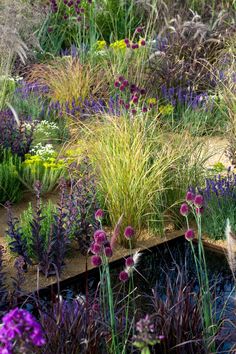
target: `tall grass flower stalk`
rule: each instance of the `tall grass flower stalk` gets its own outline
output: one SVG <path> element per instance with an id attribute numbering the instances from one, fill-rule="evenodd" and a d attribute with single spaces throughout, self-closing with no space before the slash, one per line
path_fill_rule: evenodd
<path id="1" fill-rule="evenodd" d="M 200 291 L 201 299 L 201 303 L 202 321 L 204 333 L 207 349 L 211 351 L 211 352 L 215 352 L 215 344 L 214 337 L 217 329 L 215 316 L 214 316 L 211 296 L 210 289 L 207 265 L 206 263 L 205 252 L 202 239 L 202 228 L 201 221 L 203 210 L 204 199 L 201 194 L 194 195 L 190 190 L 186 196 L 186 203 L 182 204 L 180 209 L 180 213 L 186 218 L 187 228 L 185 235 L 185 237 L 190 243 L 194 258 L 196 268 Z M 193 244 L 193 240 L 195 236 L 194 230 L 190 228 L 188 216 L 189 215 L 189 211 L 191 211 L 195 219 L 197 224 L 198 236 L 197 245 L 197 249 L 195 249 Z"/>

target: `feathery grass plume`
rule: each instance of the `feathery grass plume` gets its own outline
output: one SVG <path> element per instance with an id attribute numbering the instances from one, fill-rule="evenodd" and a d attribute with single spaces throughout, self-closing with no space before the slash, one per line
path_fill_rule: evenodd
<path id="1" fill-rule="evenodd" d="M 38 6 L 39 2 L 36 0 L 33 5 L 29 0 L 24 1 L 22 0 L 14 0 L 10 1 L 6 0 L 1 0 L 0 7 L 0 76 L 4 76 L 6 79 L 2 86 L 0 94 L 0 108 L 3 106 L 6 93 L 6 83 L 9 76 L 11 75 L 16 57 L 18 56 L 24 65 L 30 48 L 37 46 L 37 41 L 33 32 L 37 25 L 41 21 L 42 13 Z"/>
<path id="2" fill-rule="evenodd" d="M 58 58 L 47 64 L 38 64 L 34 65 L 29 75 L 30 82 L 36 82 L 40 85 L 49 87 L 49 97 L 55 102 L 71 104 L 74 101 L 84 100 L 84 99 L 95 95 L 99 92 L 100 93 L 104 90 L 105 97 L 106 96 L 104 88 L 105 87 L 106 77 L 104 69 L 98 65 L 93 67 L 88 64 L 82 64 L 78 58 L 74 58 L 70 56 L 65 56 L 67 57 Z"/>
<path id="3" fill-rule="evenodd" d="M 236 235 L 232 230 L 231 225 L 229 219 L 227 219 L 225 232 L 227 243 L 227 252 L 228 262 L 233 275 L 235 282 L 236 280 Z"/>

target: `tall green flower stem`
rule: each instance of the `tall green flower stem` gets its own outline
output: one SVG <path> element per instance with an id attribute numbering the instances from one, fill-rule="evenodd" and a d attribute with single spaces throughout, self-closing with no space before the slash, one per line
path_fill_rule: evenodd
<path id="1" fill-rule="evenodd" d="M 204 248 L 202 240 L 202 236 L 201 213 L 200 208 L 195 208 L 194 203 L 189 203 L 190 205 L 197 224 L 198 234 L 198 245 L 197 250 L 194 248 L 192 239 L 188 239 L 190 243 L 193 255 L 196 268 L 197 276 L 199 284 L 201 300 L 201 307 L 204 336 L 208 350 L 212 353 L 216 352 L 214 337 L 215 337 L 217 327 L 216 324 L 216 320 L 214 315 L 213 310 L 210 291 L 209 280 Z M 190 230 L 189 226 L 188 215 L 185 215 L 187 223 L 188 230 Z"/>

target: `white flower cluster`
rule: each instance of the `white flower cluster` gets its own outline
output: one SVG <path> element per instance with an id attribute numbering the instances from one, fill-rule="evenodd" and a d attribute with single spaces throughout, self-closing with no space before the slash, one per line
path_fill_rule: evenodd
<path id="1" fill-rule="evenodd" d="M 43 145 L 40 143 L 31 148 L 30 153 L 30 154 L 39 156 L 43 159 L 47 160 L 49 157 L 53 157 L 55 154 L 56 153 L 54 149 L 52 144 L 49 144 Z"/>
<path id="2" fill-rule="evenodd" d="M 53 134 L 56 134 L 59 130 L 59 128 L 55 123 L 46 121 L 47 120 L 43 120 L 37 125 L 36 130 L 37 133 L 43 133 L 45 137 L 50 137 L 52 133 Z"/>

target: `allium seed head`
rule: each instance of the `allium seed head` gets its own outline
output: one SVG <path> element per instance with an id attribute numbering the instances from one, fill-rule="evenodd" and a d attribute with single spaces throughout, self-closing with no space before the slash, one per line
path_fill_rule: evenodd
<path id="1" fill-rule="evenodd" d="M 102 264 L 102 260 L 100 256 L 96 255 L 95 255 L 91 257 L 91 263 L 94 267 L 98 267 Z"/>
<path id="2" fill-rule="evenodd" d="M 129 276 L 127 272 L 125 271 L 121 271 L 119 275 L 119 280 L 122 282 L 126 282 L 129 278 Z"/>
<path id="3" fill-rule="evenodd" d="M 194 230 L 192 229 L 188 229 L 185 233 L 185 239 L 189 241 L 192 241 L 194 239 L 195 235 Z"/>
<path id="4" fill-rule="evenodd" d="M 135 230 L 130 226 L 128 226 L 125 228 L 124 235 L 127 239 L 129 239 L 133 238 L 135 234 Z"/>
<path id="5" fill-rule="evenodd" d="M 180 214 L 184 216 L 187 216 L 189 212 L 189 208 L 187 204 L 185 203 L 183 203 L 180 208 Z"/>

